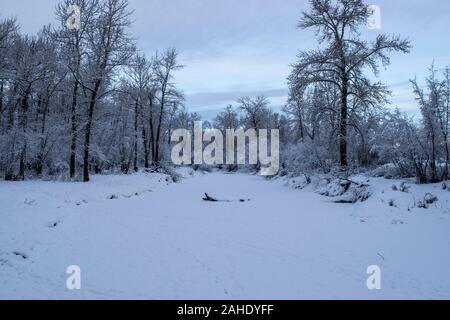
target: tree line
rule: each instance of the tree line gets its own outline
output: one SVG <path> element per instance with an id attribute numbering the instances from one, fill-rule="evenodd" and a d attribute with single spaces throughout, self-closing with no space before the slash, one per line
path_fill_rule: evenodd
<path id="1" fill-rule="evenodd" d="M 236 127 L 243 126 L 247 128 L 268 127 L 280 129 L 282 165 L 282 174 L 308 174 L 316 172 L 344 175 L 362 170 L 372 170 L 377 174 L 389 177 L 416 177 L 418 183 L 433 183 L 449 179 L 450 67 L 439 70 L 432 64 L 428 76 L 423 83 L 416 79 L 410 80 L 412 92 L 415 96 L 421 117 L 416 119 L 396 110 L 389 109 L 391 91 L 383 82 L 370 80 L 379 76 L 380 68 L 390 66 L 390 53 L 408 54 L 412 47 L 411 43 L 397 35 L 380 34 L 370 43 L 360 35 L 371 13 L 367 5 L 361 0 L 310 0 L 310 9 L 301 16 L 298 26 L 301 30 L 312 29 L 317 37 L 318 47 L 313 50 L 299 52 L 297 62 L 293 64 L 291 73 L 288 78 L 289 97 L 281 115 L 270 111 L 267 99 L 260 97 L 255 99 L 245 98 L 240 100 L 236 108 L 228 107 L 214 120 L 218 127 Z"/>
<path id="2" fill-rule="evenodd" d="M 156 169 L 170 162 L 171 133 L 177 128 L 193 129 L 194 122 L 201 120 L 200 115 L 186 111 L 183 94 L 176 86 L 174 80 L 175 72 L 182 68 L 176 49 L 166 49 L 148 57 L 138 51 L 130 31 L 131 15 L 127 0 L 64 0 L 55 9 L 58 27 L 45 26 L 36 36 L 21 35 L 15 19 L 0 20 L 0 172 L 5 180 L 21 180 L 27 177 L 57 177 L 88 181 L 90 173 L 137 171 L 141 168 Z M 301 30 L 313 30 L 317 38 L 317 48 L 300 52 L 288 78 L 289 97 L 281 112 L 273 112 L 265 96 L 239 98 L 235 107 L 227 106 L 211 123 L 206 122 L 203 128 L 232 129 L 280 129 L 281 174 L 309 174 L 313 172 L 344 174 L 362 170 L 372 170 L 379 175 L 417 178 L 418 183 L 433 183 L 449 179 L 450 162 L 449 140 L 450 100 L 450 67 L 439 69 L 432 65 L 425 81 L 410 79 L 411 89 L 420 112 L 420 119 L 409 117 L 398 110 L 389 109 L 391 90 L 379 80 L 380 69 L 389 67 L 391 53 L 408 54 L 412 48 L 411 42 L 398 35 L 379 34 L 373 41 L 365 40 L 361 33 L 371 13 L 363 0 L 310 0 L 310 9 L 303 13 L 298 25 Z M 66 27 L 68 6 L 74 4 L 81 9 L 80 28 L 71 30 Z"/>
<path id="3" fill-rule="evenodd" d="M 183 104 L 184 96 L 174 83 L 174 73 L 182 67 L 179 63 L 177 49 L 169 49 L 156 53 L 149 58 L 139 52 L 129 31 L 131 24 L 131 13 L 127 0 L 65 0 L 57 5 L 55 13 L 58 23 L 58 27 L 45 26 L 35 37 L 21 34 L 15 19 L 7 19 L 0 22 L 0 170 L 5 180 L 22 180 L 29 176 L 54 176 L 85 181 L 89 181 L 91 172 L 98 172 L 121 170 L 124 174 L 141 166 L 147 168 L 160 166 L 173 124 L 198 117 L 185 112 Z M 67 28 L 66 24 L 70 17 L 67 8 L 73 5 L 80 7 L 79 28 Z"/>

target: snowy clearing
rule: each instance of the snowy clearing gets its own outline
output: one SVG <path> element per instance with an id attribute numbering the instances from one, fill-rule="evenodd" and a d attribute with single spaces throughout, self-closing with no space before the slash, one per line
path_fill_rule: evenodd
<path id="1" fill-rule="evenodd" d="M 180 183 L 172 183 L 162 174 L 138 174 L 127 176 L 94 176 L 92 184 L 43 182 L 0 183 L 0 299 L 291 299 L 437 299 L 450 298 L 450 192 L 437 185 L 421 186 L 411 185 L 409 193 L 393 190 L 392 184 L 400 185 L 401 181 L 370 178 L 374 193 L 368 201 L 352 205 L 333 203 L 332 199 L 317 194 L 311 185 L 301 191 L 290 187 L 286 179 L 267 181 L 257 175 L 215 173 L 187 175 Z M 382 290 L 369 291 L 366 285 L 366 268 L 371 265 L 380 265 L 382 273 Z M 81 269 L 82 289 L 70 291 L 66 287 L 66 267 L 77 264 Z M 425 210 L 412 206 L 428 192 L 440 199 Z M 231 202 L 208 202 L 201 200 L 205 193 Z"/>

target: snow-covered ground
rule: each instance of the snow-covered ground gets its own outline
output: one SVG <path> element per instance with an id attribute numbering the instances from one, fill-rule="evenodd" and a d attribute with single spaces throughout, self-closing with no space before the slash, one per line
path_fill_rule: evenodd
<path id="1" fill-rule="evenodd" d="M 401 182 L 370 178 L 374 193 L 368 201 L 351 205 L 333 203 L 333 199 L 317 194 L 313 185 L 298 191 L 284 179 L 268 181 L 256 175 L 215 173 L 189 175 L 179 183 L 171 183 L 161 174 L 138 174 L 127 176 L 95 176 L 91 184 L 43 182 L 0 183 L 0 299 L 276 299 L 399 299 L 435 299 L 450 298 L 450 192 L 442 189 L 440 185 L 424 186 L 412 185 L 408 193 L 393 190 L 392 186 Z M 80 265 L 82 289 L 71 291 L 66 288 L 66 268 L 70 265 Z M 368 290 L 366 270 L 369 265 L 381 266 L 382 290 Z M 440 199 L 425 210 L 414 205 L 429 191 Z M 205 192 L 229 202 L 203 202 L 202 197 Z"/>

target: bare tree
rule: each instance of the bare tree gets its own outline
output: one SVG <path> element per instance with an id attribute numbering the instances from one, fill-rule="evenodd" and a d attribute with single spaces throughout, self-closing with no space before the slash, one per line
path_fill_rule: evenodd
<path id="1" fill-rule="evenodd" d="M 255 129 L 255 130 L 264 128 L 264 126 L 267 126 L 270 116 L 271 111 L 269 109 L 269 102 L 267 98 L 263 96 L 259 96 L 255 98 L 245 97 L 238 99 L 239 108 L 244 114 L 243 122 L 245 126 L 249 129 Z"/>
<path id="2" fill-rule="evenodd" d="M 450 68 L 448 65 L 444 70 L 443 93 L 443 99 L 439 113 L 440 117 L 441 128 L 444 140 L 445 152 L 446 166 L 444 175 L 444 179 L 447 180 L 450 178 L 450 148 L 449 144 L 450 144 L 449 138 L 450 128 Z"/>
<path id="3" fill-rule="evenodd" d="M 298 26 L 302 29 L 314 28 L 320 44 L 324 44 L 323 48 L 306 52 L 301 52 L 292 72 L 289 78 L 290 85 L 292 90 L 303 91 L 309 86 L 319 83 L 329 83 L 338 89 L 340 98 L 339 123 L 339 159 L 341 167 L 344 168 L 348 166 L 347 150 L 347 140 L 349 117 L 349 99 L 354 100 L 361 104 L 369 104 L 383 101 L 388 92 L 387 88 L 380 83 L 373 83 L 363 74 L 366 69 L 372 70 L 374 74 L 378 75 L 380 62 L 384 67 L 390 63 L 388 53 L 394 51 L 409 52 L 410 44 L 408 40 L 403 40 L 398 36 L 389 37 L 383 34 L 377 36 L 376 40 L 372 43 L 362 40 L 359 29 L 364 26 L 369 15 L 368 8 L 362 0 L 310 0 L 311 12 L 305 12 Z"/>
<path id="4" fill-rule="evenodd" d="M 6 128 L 4 124 L 3 114 L 6 109 L 9 109 L 5 108 L 6 100 L 6 93 L 8 86 L 8 81 L 10 84 L 12 79 L 11 70 L 11 65 L 10 60 L 11 48 L 17 36 L 18 27 L 15 19 L 7 19 L 0 22 L 0 89 L 0 133 L 3 133 Z"/>
<path id="5" fill-rule="evenodd" d="M 32 37 L 27 36 L 17 40 L 15 44 L 15 48 L 20 54 L 15 56 L 13 63 L 15 67 L 15 84 L 17 89 L 18 123 L 18 137 L 20 142 L 19 159 L 19 170 L 16 178 L 25 179 L 26 160 L 28 153 L 28 149 L 30 145 L 30 128 L 29 123 L 30 109 L 32 106 L 32 94 L 37 84 L 47 78 L 49 70 L 47 67 L 46 54 L 48 48 L 42 36 Z M 12 172 L 8 172 L 6 178 L 10 179 L 14 178 Z M 10 127 L 14 125 L 14 118 L 11 119 Z M 14 117 L 14 110 L 12 116 Z"/>
<path id="6" fill-rule="evenodd" d="M 126 30 L 130 25 L 130 16 L 131 12 L 127 10 L 128 4 L 128 0 L 106 0 L 100 4 L 101 8 L 99 16 L 96 19 L 93 27 L 88 30 L 88 48 L 87 52 L 88 60 L 89 76 L 88 84 L 82 87 L 89 92 L 88 110 L 85 131 L 83 158 L 83 182 L 89 182 L 89 151 L 90 147 L 94 112 L 98 100 L 102 98 L 102 90 L 107 82 L 117 68 L 126 65 L 134 52 L 134 47 L 131 39 Z"/>
<path id="7" fill-rule="evenodd" d="M 216 117 L 214 121 L 214 127 L 220 130 L 225 134 L 226 130 L 229 129 L 234 129 L 234 130 L 238 128 L 240 124 L 239 118 L 239 114 L 232 108 L 234 107 L 230 105 L 226 107 L 224 111 L 220 112 Z"/>
<path id="8" fill-rule="evenodd" d="M 49 118 L 51 115 L 51 105 L 52 101 L 60 90 L 62 84 L 66 78 L 68 71 L 62 68 L 58 60 L 58 53 L 54 51 L 54 34 L 49 27 L 44 27 L 39 36 L 42 44 L 40 54 L 43 59 L 43 68 L 45 73 L 41 79 L 36 83 L 35 94 L 37 97 L 37 114 L 35 118 L 36 126 L 35 131 L 39 140 L 35 156 L 32 165 L 37 176 L 42 176 L 44 164 L 58 139 L 58 128 L 55 124 L 49 125 Z"/>
<path id="9" fill-rule="evenodd" d="M 174 71 L 180 68 L 176 61 L 176 50 L 170 50 L 149 60 L 136 53 L 133 40 L 127 32 L 130 22 L 130 13 L 127 8 L 128 0 L 62 0 L 56 8 L 57 27 L 46 26 L 34 36 L 21 35 L 14 19 L 0 21 L 0 173 L 8 180 L 24 179 L 29 175 L 41 177 L 75 178 L 78 164 L 83 164 L 83 180 L 88 181 L 90 172 L 114 171 L 119 168 L 125 174 L 132 169 L 137 170 L 142 165 L 148 168 L 152 159 L 164 160 L 167 145 L 160 142 L 166 140 L 184 112 L 182 95 L 177 89 L 174 82 Z M 69 17 L 68 9 L 72 5 L 79 6 L 81 14 L 79 28 L 69 28 L 66 24 Z"/>
<path id="10" fill-rule="evenodd" d="M 161 156 L 160 152 L 162 131 L 164 118 L 168 107 L 176 105 L 179 101 L 184 99 L 182 94 L 176 87 L 173 81 L 174 73 L 184 67 L 178 63 L 178 52 L 174 48 L 166 50 L 161 56 L 157 53 L 154 59 L 154 65 L 153 69 L 155 86 L 150 98 L 151 110 L 151 126 L 152 136 L 153 164 L 157 166 L 160 164 Z M 159 106 L 157 112 L 153 112 L 155 105 L 155 100 Z"/>
<path id="11" fill-rule="evenodd" d="M 71 105 L 71 137 L 69 161 L 69 172 L 70 178 L 74 178 L 76 171 L 76 155 L 79 126 L 77 119 L 78 111 L 80 86 L 82 85 L 83 77 L 82 70 L 87 58 L 87 33 L 93 28 L 93 24 L 99 13 L 100 8 L 98 0 L 65 0 L 56 6 L 56 16 L 59 21 L 61 28 L 57 36 L 57 41 L 61 47 L 61 53 L 66 63 L 66 67 L 70 72 L 72 76 Z M 67 8 L 72 5 L 77 5 L 80 9 L 80 25 L 72 30 L 66 28 L 66 23 L 69 17 Z"/>
<path id="12" fill-rule="evenodd" d="M 133 156 L 134 170 L 138 171 L 138 153 L 139 131 L 139 125 L 142 124 L 142 136 L 144 151 L 145 168 L 149 167 L 148 135 L 148 133 L 145 118 L 144 107 L 150 89 L 152 78 L 152 67 L 150 61 L 143 55 L 136 54 L 130 67 L 129 75 L 131 82 L 131 95 L 134 102 L 134 149 Z"/>
<path id="13" fill-rule="evenodd" d="M 432 183 L 448 179 L 449 161 L 449 143 L 448 139 L 449 129 L 449 107 L 448 86 L 449 82 L 448 67 L 444 72 L 444 80 L 438 79 L 437 71 L 433 64 L 430 69 L 430 75 L 426 80 L 427 93 L 419 84 L 417 79 L 411 80 L 417 100 L 419 104 L 421 112 L 425 139 L 426 150 L 429 157 L 429 162 L 431 175 L 428 180 Z M 445 162 L 444 169 L 440 174 L 439 170 L 442 163 L 441 158 Z"/>

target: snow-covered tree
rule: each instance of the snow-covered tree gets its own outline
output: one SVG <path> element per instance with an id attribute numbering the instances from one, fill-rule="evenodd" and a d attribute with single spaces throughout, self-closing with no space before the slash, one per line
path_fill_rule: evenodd
<path id="1" fill-rule="evenodd" d="M 423 133 L 423 143 L 427 156 L 427 162 L 429 165 L 429 174 L 427 177 L 427 182 L 436 182 L 448 179 L 449 169 L 449 144 L 448 137 L 449 124 L 448 71 L 447 67 L 444 73 L 444 80 L 439 79 L 434 64 L 430 69 L 430 74 L 426 80 L 426 92 L 419 84 L 417 79 L 411 80 L 422 117 Z"/>
<path id="2" fill-rule="evenodd" d="M 304 12 L 299 24 L 299 28 L 315 30 L 319 42 L 322 46 L 314 50 L 300 52 L 298 56 L 299 60 L 294 66 L 292 73 L 289 78 L 291 93 L 300 92 L 305 92 L 308 87 L 320 84 L 330 84 L 338 91 L 339 95 L 338 107 L 335 111 L 339 124 L 336 132 L 339 142 L 339 161 L 342 168 L 346 168 L 349 164 L 348 157 L 348 142 L 349 126 L 356 126 L 349 122 L 351 107 L 355 113 L 360 109 L 384 103 L 389 90 L 379 82 L 372 82 L 366 74 L 368 69 L 378 76 L 379 65 L 387 66 L 390 62 L 388 53 L 395 51 L 408 52 L 410 48 L 409 42 L 397 36 L 378 35 L 373 43 L 363 40 L 360 34 L 360 29 L 364 27 L 369 16 L 368 6 L 361 0 L 310 0 L 310 12 Z"/>
<path id="3" fill-rule="evenodd" d="M 177 89 L 173 80 L 174 78 L 174 73 L 184 67 L 178 63 L 178 52 L 173 48 L 167 50 L 161 54 L 157 53 L 154 59 L 153 67 L 154 81 L 154 90 L 152 95 L 151 126 L 151 142 L 152 158 L 155 165 L 159 165 L 161 160 L 161 149 L 164 122 L 167 118 L 167 114 L 173 114 L 170 109 L 176 108 L 184 98 L 182 93 Z"/>

